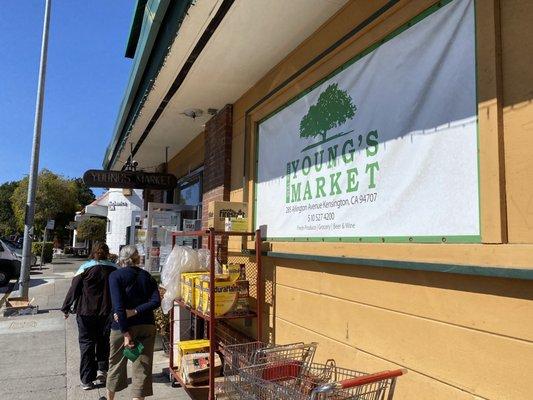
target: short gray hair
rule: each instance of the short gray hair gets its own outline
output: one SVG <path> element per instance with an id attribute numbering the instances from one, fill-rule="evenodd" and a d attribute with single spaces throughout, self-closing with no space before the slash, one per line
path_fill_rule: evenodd
<path id="1" fill-rule="evenodd" d="M 139 254 L 137 249 L 136 246 L 132 245 L 125 245 L 120 251 L 119 260 L 119 264 L 123 266 L 132 265 L 136 265 L 138 264 L 138 260 Z M 132 260 L 136 258 L 135 262 Z"/>

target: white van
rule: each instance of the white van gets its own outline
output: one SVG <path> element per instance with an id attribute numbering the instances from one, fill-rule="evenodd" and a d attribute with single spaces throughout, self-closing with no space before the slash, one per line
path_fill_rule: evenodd
<path id="1" fill-rule="evenodd" d="M 4 241 L 0 240 L 0 287 L 8 284 L 10 279 L 18 279 L 20 275 L 21 261 L 19 257 L 11 247 Z"/>

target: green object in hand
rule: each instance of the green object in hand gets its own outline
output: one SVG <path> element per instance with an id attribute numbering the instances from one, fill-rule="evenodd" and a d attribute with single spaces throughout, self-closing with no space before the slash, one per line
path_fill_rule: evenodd
<path id="1" fill-rule="evenodd" d="M 124 348 L 123 353 L 126 358 L 133 362 L 137 360 L 137 359 L 141 354 L 144 348 L 143 344 L 139 342 L 135 347 L 131 348 Z"/>

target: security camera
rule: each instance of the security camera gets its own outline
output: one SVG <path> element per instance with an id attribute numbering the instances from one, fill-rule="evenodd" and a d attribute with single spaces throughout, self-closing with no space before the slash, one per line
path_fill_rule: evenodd
<path id="1" fill-rule="evenodd" d="M 139 164 L 137 161 L 133 160 L 132 162 L 132 166 L 136 168 Z"/>

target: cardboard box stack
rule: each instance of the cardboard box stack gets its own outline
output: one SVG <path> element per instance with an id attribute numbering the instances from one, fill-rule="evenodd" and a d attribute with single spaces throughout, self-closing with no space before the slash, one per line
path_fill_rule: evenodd
<path id="1" fill-rule="evenodd" d="M 224 267 L 226 273 L 216 275 L 215 280 L 215 316 L 229 316 L 244 315 L 249 313 L 249 281 L 246 280 L 244 264 L 231 264 Z M 209 276 L 203 276 L 200 280 L 201 292 L 198 309 L 205 314 L 211 314 L 209 293 L 211 284 Z"/>
<path id="2" fill-rule="evenodd" d="M 209 352 L 197 353 L 184 355 L 182 362 L 182 375 L 185 382 L 192 385 L 197 385 L 208 381 L 210 365 L 209 360 Z M 222 362 L 219 355 L 215 353 L 214 367 L 215 376 L 220 375 Z"/>
<path id="3" fill-rule="evenodd" d="M 217 231 L 229 231 L 227 230 L 242 232 L 248 229 L 248 203 L 221 201 L 214 201 L 209 203 L 208 208 L 208 227 L 213 228 Z"/>
<path id="4" fill-rule="evenodd" d="M 249 313 L 249 282 L 246 278 L 245 268 L 244 264 L 231 264 L 227 265 L 223 265 L 223 273 L 215 276 L 215 316 L 229 316 L 244 315 Z M 205 314 L 210 314 L 209 303 L 210 280 L 208 272 L 190 272 L 181 274 L 181 297 L 182 301 L 192 308 L 200 311 Z"/>
<path id="5" fill-rule="evenodd" d="M 184 356 L 188 354 L 207 352 L 209 351 L 210 343 L 209 339 L 201 339 L 197 340 L 179 341 L 175 343 L 175 349 L 173 362 L 176 367 L 181 370 L 182 362 Z"/>
<path id="6" fill-rule="evenodd" d="M 182 301 L 190 307 L 194 309 L 198 309 L 199 295 L 200 291 L 199 289 L 200 285 L 200 281 L 203 276 L 207 276 L 210 274 L 207 272 L 190 272 L 186 273 L 181 273 L 181 297 Z"/>

